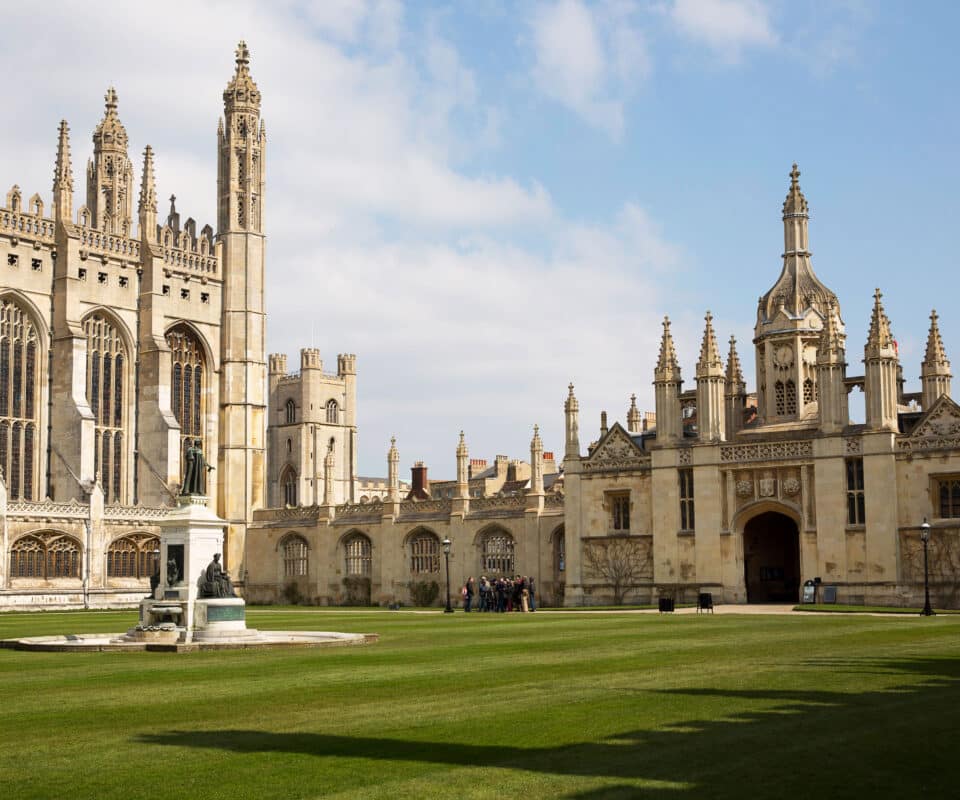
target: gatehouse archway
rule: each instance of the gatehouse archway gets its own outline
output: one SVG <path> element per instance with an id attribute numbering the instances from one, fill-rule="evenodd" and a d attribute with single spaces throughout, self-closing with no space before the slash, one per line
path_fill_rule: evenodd
<path id="1" fill-rule="evenodd" d="M 795 603 L 799 601 L 800 574 L 800 545 L 797 524 L 790 516 L 774 511 L 767 511 L 752 518 L 744 525 L 743 536 L 745 581 L 748 603 Z"/>

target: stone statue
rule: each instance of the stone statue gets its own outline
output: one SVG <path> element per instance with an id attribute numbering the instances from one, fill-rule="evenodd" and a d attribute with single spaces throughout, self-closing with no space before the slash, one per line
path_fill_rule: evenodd
<path id="1" fill-rule="evenodd" d="M 176 585 L 179 581 L 179 568 L 175 558 L 172 557 L 168 559 L 167 566 L 167 583 L 170 587 Z"/>
<path id="2" fill-rule="evenodd" d="M 220 562 L 220 554 L 216 553 L 205 571 L 203 580 L 201 581 L 200 592 L 200 598 L 227 598 L 236 596 L 228 573 L 224 571 Z"/>
<path id="3" fill-rule="evenodd" d="M 200 439 L 195 439 L 187 448 L 185 454 L 185 468 L 180 492 L 181 496 L 200 495 L 206 495 L 206 485 L 207 473 L 215 468 L 206 462 L 203 454 Z"/>

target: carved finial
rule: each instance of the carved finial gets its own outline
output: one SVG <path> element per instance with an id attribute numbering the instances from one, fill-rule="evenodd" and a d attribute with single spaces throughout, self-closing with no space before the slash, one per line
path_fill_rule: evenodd
<path id="1" fill-rule="evenodd" d="M 170 215 L 172 216 L 176 214 L 176 210 L 175 206 L 176 198 L 175 194 L 171 194 L 169 199 L 170 205 Z"/>
<path id="2" fill-rule="evenodd" d="M 669 317 L 665 316 L 663 320 L 663 330 L 657 366 L 655 372 L 657 379 L 678 380 L 680 371 L 675 348 L 670 329 L 671 325 Z"/>
<path id="3" fill-rule="evenodd" d="M 53 184 L 54 206 L 56 217 L 69 224 L 72 216 L 72 203 L 73 181 L 69 139 L 69 128 L 66 120 L 61 120 L 58 133 L 58 142 Z"/>
<path id="4" fill-rule="evenodd" d="M 877 350 L 892 347 L 894 342 L 890 327 L 890 322 L 885 312 L 881 301 L 882 297 L 881 290 L 877 288 L 874 295 L 874 305 L 872 313 L 867 344 L 867 349 Z"/>
<path id="5" fill-rule="evenodd" d="M 631 400 L 627 415 L 627 428 L 630 433 L 641 433 L 642 424 L 639 410 L 636 405 L 636 395 L 631 393 L 630 400 Z"/>
<path id="6" fill-rule="evenodd" d="M 244 69 L 249 65 L 250 57 L 250 52 L 245 41 L 240 39 L 236 51 L 236 63 L 239 69 Z"/>
<path id="7" fill-rule="evenodd" d="M 114 87 L 110 86 L 105 94 L 105 106 L 108 113 L 115 112 L 118 104 L 118 97 Z"/>
<path id="8" fill-rule="evenodd" d="M 791 183 L 783 208 L 784 219 L 789 216 L 799 215 L 806 216 L 808 212 L 808 205 L 800 187 L 799 180 L 800 172 L 795 162 L 790 173 Z"/>
<path id="9" fill-rule="evenodd" d="M 706 322 L 697 369 L 697 376 L 708 374 L 721 375 L 723 368 L 715 333 L 712 323 L 712 314 L 707 310 L 705 317 Z"/>
<path id="10" fill-rule="evenodd" d="M 155 236 L 157 204 L 152 148 L 149 144 L 145 147 L 138 208 L 138 213 L 141 230 L 141 235 L 153 240 Z"/>
<path id="11" fill-rule="evenodd" d="M 931 322 L 929 330 L 924 361 L 924 366 L 934 367 L 935 366 L 946 366 L 949 370 L 949 363 L 946 357 L 943 343 L 940 331 L 938 325 L 938 315 L 935 309 L 931 311 L 930 318 Z"/>
<path id="12" fill-rule="evenodd" d="M 728 391 L 745 391 L 745 383 L 742 368 L 736 347 L 736 340 L 735 336 L 731 335 L 729 341 L 729 348 L 727 365 L 726 370 L 726 378 L 728 387 Z"/>
<path id="13" fill-rule="evenodd" d="M 568 387 L 568 396 L 564 404 L 565 412 L 578 412 L 579 407 L 577 399 L 574 393 L 574 384 L 571 382 Z"/>

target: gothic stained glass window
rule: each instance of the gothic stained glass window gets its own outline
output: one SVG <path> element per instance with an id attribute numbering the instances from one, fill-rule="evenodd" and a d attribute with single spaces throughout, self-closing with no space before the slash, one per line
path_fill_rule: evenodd
<path id="1" fill-rule="evenodd" d="M 35 500 L 37 483 L 34 473 L 38 465 L 38 451 L 37 421 L 39 382 L 38 331 L 30 316 L 18 305 L 10 299 L 2 299 L 0 303 L 0 465 L 12 500 Z"/>
<path id="2" fill-rule="evenodd" d="M 80 578 L 80 557 L 81 551 L 79 542 L 72 537 L 52 531 L 44 531 L 21 537 L 12 544 L 10 551 L 10 578 L 52 579 L 57 578 Z"/>
<path id="3" fill-rule="evenodd" d="M 194 440 L 199 440 L 201 448 L 205 450 L 204 443 L 203 421 L 205 412 L 204 359 L 202 346 L 197 336 L 189 327 L 181 324 L 171 329 L 166 335 L 166 341 L 171 350 L 172 364 L 172 410 L 181 428 L 181 459 L 184 458 L 187 448 Z M 209 458 L 211 454 L 204 454 Z"/>
<path id="4" fill-rule="evenodd" d="M 93 313 L 84 320 L 83 325 L 87 340 L 87 398 L 94 416 L 96 449 L 94 453 L 95 471 L 99 474 L 105 502 L 123 502 L 125 463 L 123 447 L 125 421 L 123 371 L 126 349 L 117 325 L 102 313 Z"/>
<path id="5" fill-rule="evenodd" d="M 107 551 L 107 578 L 133 578 L 141 580 L 147 579 L 155 573 L 159 554 L 160 544 L 158 537 L 143 534 L 134 534 L 119 538 L 111 543 Z"/>

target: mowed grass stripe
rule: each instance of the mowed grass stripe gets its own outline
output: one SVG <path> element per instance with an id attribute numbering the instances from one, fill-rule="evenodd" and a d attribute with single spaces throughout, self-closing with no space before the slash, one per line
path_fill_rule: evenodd
<path id="1" fill-rule="evenodd" d="M 659 797 L 764 795 L 763 786 L 776 786 L 777 794 L 819 790 L 833 797 L 857 797 L 866 786 L 882 797 L 917 786 L 917 775 L 927 775 L 926 792 L 955 786 L 957 768 L 911 747 L 919 727 L 948 741 L 956 721 L 960 621 L 854 617 L 662 617 L 646 615 L 531 615 L 524 617 L 317 612 L 265 614 L 250 610 L 250 626 L 277 628 L 371 631 L 382 634 L 378 645 L 354 648 L 174 654 L 47 654 L 0 651 L 0 707 L 3 711 L 0 781 L 13 797 L 413 797 L 489 797 L 522 792 L 526 797 Z M 34 615 L 6 615 L 3 624 L 21 635 L 35 632 L 36 624 L 63 625 Z M 69 621 L 122 630 L 117 615 L 66 615 Z M 170 767 L 185 780 L 170 783 Z"/>

